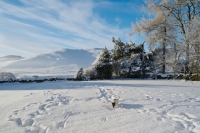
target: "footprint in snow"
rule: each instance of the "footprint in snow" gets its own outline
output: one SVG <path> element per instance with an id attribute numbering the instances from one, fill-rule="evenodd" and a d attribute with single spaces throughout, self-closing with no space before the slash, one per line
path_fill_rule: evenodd
<path id="1" fill-rule="evenodd" d="M 101 117 L 100 120 L 104 122 L 107 121 L 108 121 L 108 117 Z"/>
<path id="2" fill-rule="evenodd" d="M 46 132 L 48 128 L 49 127 L 38 125 L 37 124 L 37 119 L 45 115 L 50 115 L 51 113 L 50 109 L 53 107 L 61 106 L 64 105 L 69 104 L 70 100 L 71 101 L 70 97 L 66 96 L 64 96 L 61 94 L 54 94 L 50 91 L 46 92 L 48 93 L 44 92 L 44 93 L 48 94 L 52 93 L 50 98 L 46 99 L 44 102 L 34 103 L 30 103 L 22 108 L 23 109 L 13 111 L 12 116 L 11 114 L 8 118 L 8 122 L 9 121 L 15 122 L 17 126 L 22 127 L 26 127 L 25 130 L 25 132 Z M 58 128 L 58 129 L 66 126 L 67 118 L 68 120 L 69 116 L 78 114 L 78 112 L 71 112 L 70 114 L 66 113 L 65 114 L 65 118 L 64 120 L 57 123 L 56 124 L 56 128 Z M 28 117 L 21 117 L 25 115 Z"/>

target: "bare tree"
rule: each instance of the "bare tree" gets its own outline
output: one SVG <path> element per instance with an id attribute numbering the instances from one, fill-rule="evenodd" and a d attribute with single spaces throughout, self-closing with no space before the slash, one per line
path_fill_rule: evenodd
<path id="1" fill-rule="evenodd" d="M 143 33 L 147 35 L 146 42 L 150 44 L 150 49 L 154 49 L 156 47 L 162 47 L 162 56 L 161 60 L 162 68 L 162 73 L 165 73 L 166 65 L 166 48 L 169 44 L 170 45 L 172 39 L 175 39 L 175 37 L 173 33 L 175 30 L 173 24 L 169 18 L 169 11 L 164 8 L 158 4 L 157 4 L 153 1 L 147 1 L 146 4 L 147 4 L 144 9 L 149 13 L 150 11 L 150 18 L 146 19 L 147 18 L 143 18 L 142 20 L 135 24 L 133 24 L 133 29 L 131 34 L 138 33 L 140 34 Z M 165 1 L 160 4 L 166 5 Z"/>
<path id="2" fill-rule="evenodd" d="M 146 3 L 145 9 L 150 13 L 151 17 L 148 19 L 143 18 L 139 23 L 133 24 L 133 30 L 132 34 L 135 33 L 146 33 L 148 37 L 147 36 L 146 42 L 149 42 L 150 46 L 160 44 L 163 48 L 163 73 L 165 68 L 164 64 L 166 63 L 165 58 L 166 46 L 170 46 L 172 47 L 176 45 L 173 45 L 178 43 L 181 44 L 185 47 L 183 52 L 185 56 L 186 63 L 184 67 L 194 68 L 194 62 L 198 62 L 196 61 L 199 60 L 199 50 L 200 28 L 199 30 L 200 25 L 199 21 L 200 15 L 200 0 L 176 0 L 176 2 L 173 0 L 157 0 L 159 1 L 151 0 L 147 0 Z M 188 73 L 191 71 L 190 69 L 184 73 Z"/>
<path id="3" fill-rule="evenodd" d="M 164 9 L 169 11 L 169 15 L 172 20 L 174 20 L 175 23 L 174 23 L 178 31 L 180 32 L 179 37 L 179 38 L 182 42 L 182 44 L 185 44 L 185 57 L 188 67 L 192 67 L 193 61 L 191 64 L 191 61 L 194 56 L 191 55 L 194 53 L 198 53 L 199 43 L 199 34 L 198 35 L 195 33 L 199 33 L 199 29 L 197 27 L 198 32 L 194 32 L 197 26 L 198 27 L 199 27 L 200 9 L 200 1 L 198 0 L 178 0 L 181 2 L 179 2 L 176 0 L 177 3 L 171 0 L 166 0 L 164 1 L 168 4 L 164 5 L 160 4 Z M 194 49 L 196 49 L 195 51 L 191 51 Z M 189 70 L 187 73 L 192 70 L 189 69 Z M 195 27 L 194 25 L 195 23 Z"/>

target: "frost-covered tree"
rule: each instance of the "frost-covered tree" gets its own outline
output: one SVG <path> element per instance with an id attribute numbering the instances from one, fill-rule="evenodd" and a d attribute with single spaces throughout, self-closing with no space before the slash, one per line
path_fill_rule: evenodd
<path id="1" fill-rule="evenodd" d="M 145 74 L 147 70 L 147 68 L 152 68 L 152 61 L 150 61 L 148 57 L 151 56 L 146 54 L 145 55 L 144 44 L 144 43 L 141 44 L 137 46 L 131 41 L 130 40 L 130 44 L 121 42 L 120 40 L 115 40 L 113 37 L 113 41 L 115 44 L 115 46 L 113 50 L 112 49 L 113 61 L 113 65 L 115 75 L 118 76 L 127 78 L 128 77 L 144 77 Z M 118 72 L 117 75 L 115 72 Z"/>
<path id="2" fill-rule="evenodd" d="M 177 49 L 177 44 L 173 44 L 176 46 L 172 47 L 174 48 L 168 49 L 167 55 L 165 56 L 167 56 L 166 61 L 166 63 L 169 68 L 168 72 L 169 71 L 174 73 L 174 75 L 178 72 L 179 73 L 180 72 L 179 68 L 180 64 L 179 65 L 181 58 L 182 55 L 180 51 L 179 53 Z M 172 70 L 173 71 L 170 70 L 171 68 Z"/>
<path id="3" fill-rule="evenodd" d="M 0 81 L 7 81 L 11 80 L 12 81 L 16 79 L 15 75 L 13 73 L 7 72 L 0 72 Z"/>
<path id="4" fill-rule="evenodd" d="M 86 69 L 85 68 L 84 75 L 87 77 L 89 77 L 89 79 L 96 79 L 97 73 L 96 69 L 93 65 L 92 67 L 90 67 Z"/>
<path id="5" fill-rule="evenodd" d="M 186 39 L 187 40 L 189 40 L 190 49 L 190 53 L 188 65 L 190 69 L 189 68 L 189 73 L 191 72 L 195 72 L 199 73 L 200 71 L 200 18 L 196 17 L 193 19 L 192 19 L 189 25 L 190 31 L 189 29 L 188 35 Z"/>
<path id="6" fill-rule="evenodd" d="M 83 74 L 83 68 L 79 68 L 74 76 L 75 81 L 76 80 L 80 80 L 79 81 L 85 80 L 85 78 Z"/>
<path id="7" fill-rule="evenodd" d="M 122 77 L 130 77 L 132 69 L 133 69 L 135 62 L 132 57 L 133 54 L 137 54 L 143 52 L 144 52 L 143 45 L 143 44 L 136 46 L 131 40 L 129 45 L 127 42 L 126 44 L 121 41 L 120 39 L 117 40 L 116 41 L 114 37 L 112 40 L 115 44 L 114 49 L 112 51 L 113 63 L 113 67 L 114 75 Z"/>
<path id="8" fill-rule="evenodd" d="M 121 74 L 120 75 L 121 64 L 122 59 L 123 61 L 124 56 L 125 44 L 122 42 L 121 41 L 119 37 L 118 40 L 115 40 L 114 36 L 112 39 L 112 41 L 115 45 L 114 44 L 114 49 L 112 49 L 112 53 L 113 63 L 112 61 L 113 65 L 113 74 L 116 76 L 120 76 Z"/>
<path id="9" fill-rule="evenodd" d="M 128 76 L 132 77 L 133 75 L 137 77 L 138 76 L 139 76 L 140 75 L 141 77 L 142 65 L 145 65 L 142 63 L 143 61 L 142 55 L 143 56 L 145 52 L 144 47 L 144 43 L 137 46 L 135 44 L 134 47 L 130 47 L 129 52 L 130 50 L 130 54 L 129 61 L 130 59 L 128 67 L 129 68 L 128 71 L 129 69 L 127 76 Z M 136 70 L 135 72 L 137 72 L 133 74 L 133 71 Z M 138 75 L 138 71 L 140 74 Z M 143 70 L 145 70 L 144 68 Z"/>
<path id="10" fill-rule="evenodd" d="M 183 40 L 186 46 L 186 60 L 189 61 L 190 51 L 191 42 L 194 41 L 190 38 L 187 38 L 190 36 L 191 38 L 190 33 L 192 32 L 194 27 L 191 26 L 191 22 L 192 24 L 195 20 L 199 19 L 200 16 L 200 1 L 198 0 L 180 0 L 183 2 L 178 2 L 177 0 L 176 4 L 174 1 L 170 0 L 165 0 L 165 3 L 168 3 L 164 5 L 159 5 L 161 6 L 170 12 L 170 17 L 175 21 L 175 25 L 177 26 L 179 31 L 180 31 L 182 36 L 182 40 Z M 196 24 L 199 25 L 198 22 L 199 24 L 198 20 Z"/>
<path id="11" fill-rule="evenodd" d="M 112 71 L 113 73 L 112 64 L 112 59 L 110 53 L 107 49 L 106 46 L 103 50 L 102 48 L 101 54 L 98 61 L 95 65 L 95 66 L 97 73 L 97 77 L 99 78 L 103 78 L 108 79 L 112 77 Z"/>
<path id="12" fill-rule="evenodd" d="M 185 47 L 185 52 L 184 50 L 185 56 L 185 60 L 186 60 L 184 65 L 185 73 L 189 73 L 194 71 L 195 66 L 199 66 L 198 60 L 199 56 L 198 50 L 199 48 L 199 38 L 200 16 L 200 1 L 198 0 L 180 0 L 183 2 L 177 2 L 175 5 L 173 1 L 168 1 L 168 4 L 166 5 L 162 5 L 163 7 L 169 11 L 170 11 L 170 17 L 175 21 L 175 25 L 180 34 L 179 35 L 180 41 Z"/>
<path id="13" fill-rule="evenodd" d="M 169 19 L 169 11 L 168 11 L 155 3 L 152 1 L 147 1 L 145 8 L 145 11 L 149 11 L 147 12 L 150 13 L 150 18 L 142 18 L 142 20 L 133 25 L 133 30 L 131 34 L 137 33 L 142 34 L 146 34 L 147 36 L 146 40 L 145 41 L 150 45 L 150 49 L 154 49 L 158 47 L 162 47 L 162 54 L 160 60 L 162 67 L 162 73 L 165 73 L 166 66 L 166 48 L 171 42 L 175 37 L 173 33 L 175 31 L 173 25 Z"/>
<path id="14" fill-rule="evenodd" d="M 145 8 L 151 15 L 149 19 L 143 19 L 139 22 L 133 25 L 133 33 L 137 32 L 140 33 L 147 33 L 148 37 L 146 41 L 147 43 L 149 40 L 149 44 L 160 44 L 163 45 L 163 56 L 165 49 L 164 51 L 164 46 L 168 46 L 173 47 L 173 45 L 178 43 L 183 45 L 184 47 L 184 51 L 180 51 L 184 53 L 185 59 L 186 64 L 185 65 L 192 68 L 195 59 L 192 58 L 197 57 L 198 53 L 199 45 L 199 29 L 195 27 L 199 27 L 200 9 L 200 1 L 198 0 L 175 0 L 178 1 L 182 1 L 177 3 L 173 0 L 147 0 Z M 164 55 L 163 57 L 163 64 L 167 62 L 164 61 L 165 56 Z M 159 43 L 159 40 L 162 40 L 162 44 L 161 42 Z"/>
<path id="15" fill-rule="evenodd" d="M 112 51 L 113 55 L 113 59 L 116 60 L 120 60 L 122 57 L 123 59 L 123 57 L 125 53 L 124 54 L 125 44 L 122 42 L 121 41 L 119 37 L 118 40 L 115 40 L 114 36 L 112 39 L 113 44 L 114 43 L 115 43 L 114 48 Z"/>

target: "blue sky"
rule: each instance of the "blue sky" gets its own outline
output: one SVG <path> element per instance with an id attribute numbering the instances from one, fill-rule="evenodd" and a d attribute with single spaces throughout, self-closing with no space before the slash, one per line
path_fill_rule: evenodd
<path id="1" fill-rule="evenodd" d="M 144 2 L 140 0 L 77 0 L 0 0 L 0 56 L 11 55 L 20 55 L 24 57 L 28 57 L 62 48 L 82 49 L 97 48 L 102 48 L 106 46 L 107 48 L 112 49 L 114 45 L 112 42 L 112 37 L 116 38 L 120 37 L 123 42 L 128 42 L 131 40 L 137 44 L 142 43 L 143 41 L 140 36 L 136 35 L 129 36 L 131 29 L 131 24 L 140 19 L 143 15 L 140 9 L 141 4 Z"/>

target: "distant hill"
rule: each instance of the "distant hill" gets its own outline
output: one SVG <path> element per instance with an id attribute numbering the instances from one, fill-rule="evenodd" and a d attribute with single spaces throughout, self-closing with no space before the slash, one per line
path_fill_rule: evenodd
<path id="1" fill-rule="evenodd" d="M 0 68 L 7 66 L 7 65 L 16 61 L 18 61 L 22 59 L 23 59 L 25 58 L 17 55 L 8 55 L 6 56 L 0 57 Z"/>
<path id="2" fill-rule="evenodd" d="M 101 50 L 100 48 L 97 48 L 93 49 L 89 49 L 85 50 L 81 49 L 61 49 L 54 51 L 42 54 L 29 58 L 20 59 L 19 61 L 16 61 L 7 65 L 3 67 L 1 71 L 9 71 L 18 74 L 56 74 L 62 74 L 73 75 L 77 69 L 81 67 L 86 68 L 92 66 L 92 64 L 96 59 L 99 55 Z M 5 60 L 10 58 L 13 56 L 6 56 Z M 13 58 L 15 57 L 14 55 Z M 18 57 L 17 55 L 16 58 Z"/>
<path id="3" fill-rule="evenodd" d="M 0 60 L 19 60 L 25 58 L 17 55 L 8 55 L 6 56 L 0 57 Z"/>

